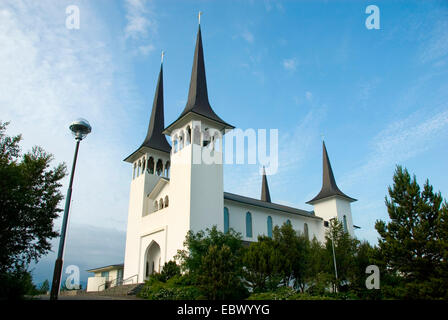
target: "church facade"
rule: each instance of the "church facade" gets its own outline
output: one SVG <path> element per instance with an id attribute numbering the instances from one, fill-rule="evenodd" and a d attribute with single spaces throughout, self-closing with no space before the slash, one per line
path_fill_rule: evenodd
<path id="1" fill-rule="evenodd" d="M 351 202 L 356 201 L 339 190 L 332 171 L 325 144 L 323 144 L 323 187 L 316 197 L 307 202 L 315 207 L 312 212 L 275 203 L 271 201 L 267 178 L 264 172 L 261 178 L 261 197 L 256 199 L 223 191 L 222 139 L 225 133 L 234 127 L 220 118 L 211 107 L 208 97 L 201 30 L 199 25 L 195 49 L 187 105 L 176 121 L 165 127 L 164 120 L 163 81 L 163 64 L 161 65 L 147 134 L 141 146 L 124 160 L 131 164 L 132 168 L 123 279 L 137 279 L 137 282 L 142 282 L 155 272 L 160 272 L 164 263 L 172 259 L 182 247 L 188 230 L 196 231 L 203 230 L 216 225 L 219 230 L 226 232 L 231 228 L 241 233 L 244 241 L 251 242 L 256 241 L 259 235 L 271 236 L 273 228 L 284 223 L 290 223 L 294 229 L 303 233 L 310 239 L 314 237 L 323 242 L 327 223 L 332 218 L 340 219 L 347 233 L 354 236 L 351 209 Z M 194 161 L 208 147 L 209 152 L 216 161 L 209 163 Z M 171 140 L 171 146 L 167 140 L 168 136 Z"/>

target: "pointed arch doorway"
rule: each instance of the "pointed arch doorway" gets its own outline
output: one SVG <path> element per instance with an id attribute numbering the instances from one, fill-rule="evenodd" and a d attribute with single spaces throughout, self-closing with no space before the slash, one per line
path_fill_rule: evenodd
<path id="1" fill-rule="evenodd" d="M 148 247 L 147 248 L 145 255 L 145 271 L 144 276 L 145 274 L 145 280 L 147 280 L 151 274 L 155 273 L 159 273 L 161 270 L 161 250 L 159 245 L 156 241 L 152 241 Z"/>

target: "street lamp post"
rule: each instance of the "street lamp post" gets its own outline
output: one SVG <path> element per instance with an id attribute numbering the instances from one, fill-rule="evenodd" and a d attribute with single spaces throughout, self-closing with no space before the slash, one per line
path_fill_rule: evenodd
<path id="1" fill-rule="evenodd" d="M 68 187 L 62 224 L 60 240 L 59 244 L 58 255 L 55 264 L 53 278 L 51 291 L 50 300 L 57 300 L 59 292 L 61 276 L 63 264 L 63 253 L 65 245 L 65 241 L 68 219 L 71 197 L 73 180 L 75 171 L 76 164 L 80 141 L 84 139 L 91 131 L 91 127 L 88 121 L 84 119 L 78 119 L 73 121 L 69 127 L 75 137 L 76 144 L 72 167 L 69 185 Z"/>

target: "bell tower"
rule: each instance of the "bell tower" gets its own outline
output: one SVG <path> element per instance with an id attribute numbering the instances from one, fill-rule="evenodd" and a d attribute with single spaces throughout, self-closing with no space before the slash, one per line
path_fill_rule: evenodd
<path id="1" fill-rule="evenodd" d="M 354 231 L 351 210 L 351 203 L 357 200 L 346 195 L 339 189 L 336 183 L 325 144 L 323 141 L 323 178 L 321 191 L 314 198 L 306 203 L 313 205 L 316 216 L 322 217 L 326 221 L 336 217 L 343 225 L 345 231 L 349 233 L 354 238 Z"/>
<path id="2" fill-rule="evenodd" d="M 214 111 L 209 103 L 202 41 L 201 28 L 199 24 L 187 103 L 183 111 L 177 119 L 166 128 L 163 132 L 171 137 L 173 146 L 171 155 L 172 169 L 170 183 L 170 189 L 176 200 L 172 205 L 173 211 L 180 216 L 176 218 L 180 223 L 176 227 L 177 231 L 184 236 L 188 230 L 199 231 L 217 224 L 219 230 L 223 230 L 223 170 L 222 138 L 226 130 L 234 128 L 219 117 Z M 175 210 L 174 206 L 179 206 L 179 210 Z"/>
<path id="3" fill-rule="evenodd" d="M 163 178 L 168 179 L 170 174 L 170 157 L 171 147 L 162 132 L 164 125 L 163 77 L 163 61 L 160 70 L 154 100 L 146 137 L 140 147 L 124 160 L 132 165 L 132 178 L 130 186 L 130 196 L 128 212 L 128 218 L 126 238 L 126 244 L 124 272 L 124 280 L 139 273 L 138 264 L 139 259 L 140 237 L 140 231 L 142 218 L 154 210 L 154 204 L 148 200 L 147 196 L 153 189 L 159 180 Z"/>

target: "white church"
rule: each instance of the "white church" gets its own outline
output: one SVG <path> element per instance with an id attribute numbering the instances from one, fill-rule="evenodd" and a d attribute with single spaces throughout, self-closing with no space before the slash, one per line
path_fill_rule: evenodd
<path id="1" fill-rule="evenodd" d="M 337 186 L 332 170 L 325 145 L 323 143 L 323 181 L 321 191 L 307 203 L 313 205 L 313 212 L 274 203 L 271 199 L 266 174 L 261 177 L 261 197 L 256 199 L 223 191 L 223 157 L 222 138 L 227 131 L 235 128 L 219 117 L 211 107 L 208 97 L 201 30 L 199 25 L 197 37 L 187 103 L 185 108 L 176 120 L 165 127 L 164 122 L 163 79 L 163 63 L 160 70 L 147 135 L 140 147 L 124 159 L 132 168 L 124 265 L 115 265 L 89 270 L 95 273 L 95 277 L 89 278 L 87 291 L 97 291 L 105 288 L 108 280 L 111 284 L 143 282 L 154 272 L 160 272 L 163 265 L 174 257 L 182 246 L 189 229 L 196 232 L 216 225 L 219 230 L 226 232 L 231 228 L 242 234 L 243 241 L 248 243 L 256 241 L 259 235 L 272 236 L 272 231 L 275 226 L 290 223 L 294 229 L 303 233 L 310 239 L 316 237 L 319 241 L 323 241 L 328 221 L 333 218 L 339 219 L 348 233 L 354 236 L 351 208 L 351 203 L 357 200 L 344 194 Z M 195 157 L 202 152 L 203 148 L 208 148 L 216 161 L 211 164 L 195 161 Z M 111 281 L 109 271 L 113 271 L 117 281 Z M 167 135 L 171 140 L 171 146 L 167 140 Z"/>

